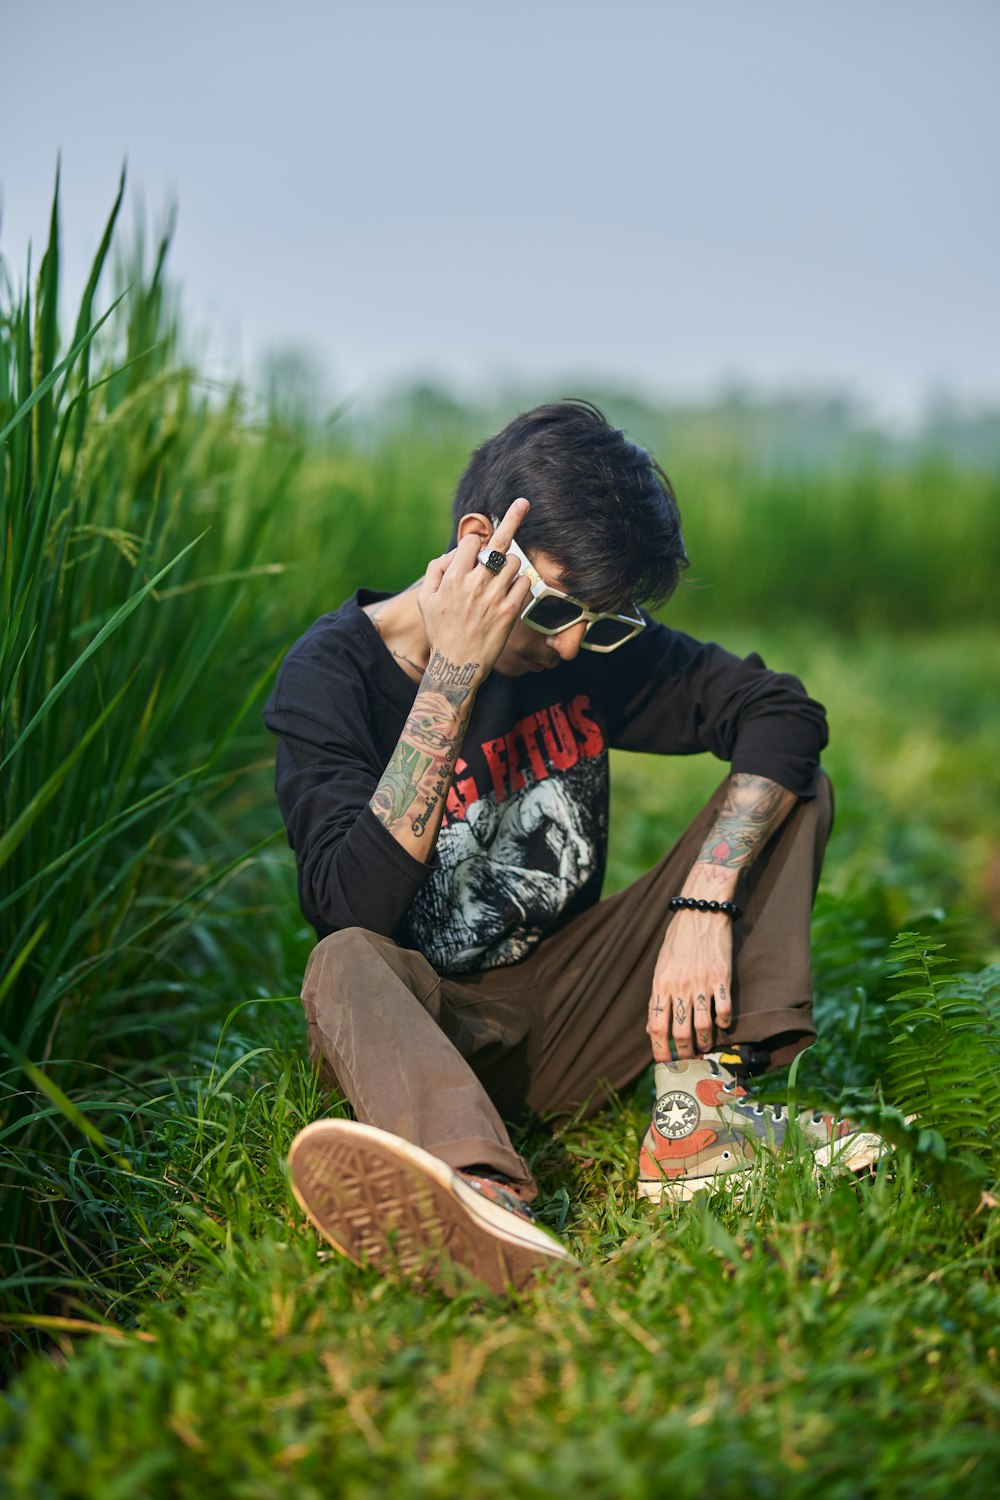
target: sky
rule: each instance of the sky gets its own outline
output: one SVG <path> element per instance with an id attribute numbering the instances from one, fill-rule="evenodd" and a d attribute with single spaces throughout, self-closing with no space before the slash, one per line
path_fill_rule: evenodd
<path id="1" fill-rule="evenodd" d="M 62 155 L 62 248 L 70 297 L 82 286 L 127 157 L 131 223 L 141 204 L 152 225 L 175 203 L 178 219 L 169 264 L 206 364 L 252 377 L 267 351 L 308 351 L 334 394 L 364 402 L 390 383 L 434 378 L 473 395 L 500 381 L 526 380 L 563 395 L 572 376 L 670 399 L 700 399 L 735 383 L 773 392 L 843 389 L 884 415 L 906 419 L 942 390 L 967 403 L 1000 401 L 1000 172 L 1000 0 L 488 0 L 198 0 L 154 5 L 143 0 L 0 0 L 5 62 L 0 100 L 0 250 L 15 280 L 23 280 L 28 241 L 43 249 L 57 156 Z"/>

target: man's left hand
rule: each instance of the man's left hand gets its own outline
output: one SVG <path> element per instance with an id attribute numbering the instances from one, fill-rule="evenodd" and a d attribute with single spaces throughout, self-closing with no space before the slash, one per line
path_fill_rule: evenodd
<path id="1" fill-rule="evenodd" d="M 732 930 L 728 918 L 720 913 L 681 909 L 670 923 L 657 958 L 647 1024 L 656 1062 L 669 1062 L 671 1037 L 679 1058 L 690 1058 L 711 1048 L 718 1031 L 726 1032 L 732 1025 Z M 733 900 L 739 873 L 750 865 L 797 801 L 795 794 L 766 777 L 754 773 L 734 772 L 727 781 L 725 798 L 680 894 L 697 899 Z"/>
<path id="2" fill-rule="evenodd" d="M 651 1039 L 654 1059 L 658 1062 L 671 1061 L 670 1043 L 672 1038 L 679 1059 L 691 1058 L 712 1048 L 718 1030 L 724 1032 L 732 1025 L 732 929 L 728 918 L 718 913 L 681 910 L 672 919 L 657 957 L 646 1029 Z"/>

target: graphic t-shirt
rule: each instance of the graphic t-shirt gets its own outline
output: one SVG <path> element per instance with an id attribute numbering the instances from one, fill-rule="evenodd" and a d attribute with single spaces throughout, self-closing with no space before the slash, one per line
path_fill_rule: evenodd
<path id="1" fill-rule="evenodd" d="M 566 702 L 552 701 L 513 721 L 507 731 L 471 744 L 466 734 L 466 758 L 459 762 L 436 846 L 436 864 L 415 896 L 403 924 L 408 946 L 419 948 L 440 972 L 458 972 L 510 963 L 524 957 L 553 921 L 599 898 L 607 844 L 608 772 L 606 730 L 582 691 Z"/>
<path id="2" fill-rule="evenodd" d="M 755 654 L 744 659 L 656 623 L 613 654 L 583 653 L 544 672 L 509 678 L 493 672 L 477 693 L 432 861 L 425 865 L 407 853 L 375 817 L 368 804 L 396 745 L 418 688 L 388 652 L 363 605 L 387 596 L 362 592 L 314 624 L 287 656 L 263 714 L 278 739 L 276 790 L 297 863 L 302 910 L 320 937 L 346 926 L 363 926 L 423 952 L 439 973 L 461 973 L 517 962 L 557 923 L 599 900 L 607 853 L 609 791 L 608 748 L 687 754 L 709 751 L 739 770 L 764 775 L 804 797 L 813 796 L 819 753 L 826 741 L 824 712 L 792 676 L 769 672 Z"/>

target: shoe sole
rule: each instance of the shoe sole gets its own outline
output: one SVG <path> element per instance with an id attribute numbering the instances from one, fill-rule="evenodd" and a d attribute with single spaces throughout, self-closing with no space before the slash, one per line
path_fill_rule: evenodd
<path id="1" fill-rule="evenodd" d="M 814 1153 L 814 1160 L 817 1166 L 847 1173 L 859 1173 L 870 1169 L 891 1149 L 885 1140 L 872 1133 L 860 1131 L 846 1137 L 840 1141 L 834 1141 L 817 1149 Z"/>
<path id="2" fill-rule="evenodd" d="M 884 1140 L 872 1133 L 858 1132 L 851 1136 L 813 1150 L 814 1178 L 819 1180 L 822 1168 L 836 1173 L 860 1175 L 872 1168 L 890 1149 Z M 655 1202 L 673 1201 L 678 1202 L 690 1201 L 701 1192 L 720 1189 L 732 1191 L 745 1179 L 750 1165 L 743 1168 L 696 1178 L 666 1179 L 640 1179 L 636 1187 L 639 1196 Z"/>
<path id="3" fill-rule="evenodd" d="M 732 1191 L 745 1180 L 748 1168 L 722 1173 L 709 1177 L 676 1179 L 665 1181 L 658 1179 L 640 1180 L 637 1185 L 638 1196 L 657 1203 L 690 1201 L 704 1191 L 722 1189 Z"/>
<path id="4" fill-rule="evenodd" d="M 496 1292 L 524 1288 L 542 1267 L 556 1263 L 578 1264 L 572 1255 L 550 1234 L 478 1194 L 441 1160 L 415 1145 L 376 1127 L 345 1120 L 323 1120 L 307 1125 L 294 1139 L 288 1157 L 291 1189 L 299 1205 L 326 1240 L 349 1260 L 433 1283 L 453 1296 L 472 1278 Z"/>

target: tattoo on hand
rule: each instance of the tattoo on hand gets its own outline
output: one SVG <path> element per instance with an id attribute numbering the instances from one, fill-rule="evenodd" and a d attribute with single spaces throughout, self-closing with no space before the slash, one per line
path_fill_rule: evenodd
<path id="1" fill-rule="evenodd" d="M 687 1013 L 684 1000 L 681 999 L 676 1002 L 676 1018 L 678 1023 L 683 1025 L 686 1020 Z"/>
<path id="2" fill-rule="evenodd" d="M 424 688 L 439 693 L 455 708 L 461 708 L 471 692 L 475 677 L 481 665 L 477 662 L 453 663 L 435 648 L 432 654 L 424 675 Z"/>
<path id="3" fill-rule="evenodd" d="M 741 869 L 750 864 L 768 839 L 780 820 L 783 807 L 789 795 L 783 787 L 766 777 L 742 772 L 731 775 L 723 806 L 697 858 L 696 863 L 712 865 L 725 869 Z"/>
<path id="4" fill-rule="evenodd" d="M 708 1009 L 707 1000 L 704 994 L 697 995 L 696 1008 L 699 1011 L 704 1011 Z"/>
<path id="5" fill-rule="evenodd" d="M 654 1013 L 659 1016 L 663 1011 L 663 1007 L 658 997 L 657 1000 Z"/>

